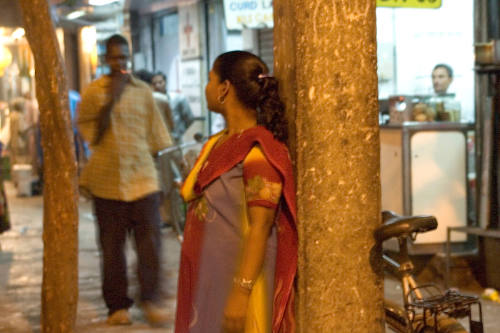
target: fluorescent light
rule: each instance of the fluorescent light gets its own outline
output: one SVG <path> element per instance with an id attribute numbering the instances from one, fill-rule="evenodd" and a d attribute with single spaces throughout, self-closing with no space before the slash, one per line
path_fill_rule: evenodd
<path id="1" fill-rule="evenodd" d="M 66 17 L 69 20 L 73 20 L 78 18 L 84 15 L 85 15 L 86 12 L 82 10 L 77 10 L 68 14 Z"/>
<path id="2" fill-rule="evenodd" d="M 101 6 L 111 4 L 111 3 L 119 1 L 120 0 L 90 0 L 88 1 L 89 5 L 96 6 Z"/>
<path id="3" fill-rule="evenodd" d="M 84 52 L 89 53 L 90 53 L 96 48 L 97 38 L 96 28 L 93 26 L 86 26 L 81 29 L 82 48 Z"/>

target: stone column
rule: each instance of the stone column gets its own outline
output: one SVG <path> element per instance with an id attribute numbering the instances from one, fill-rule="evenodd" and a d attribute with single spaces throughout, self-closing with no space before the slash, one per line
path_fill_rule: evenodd
<path id="1" fill-rule="evenodd" d="M 51 18 L 47 0 L 19 0 L 26 33 L 35 61 L 37 87 L 36 91 L 39 104 L 42 139 L 44 171 L 44 207 L 43 240 L 44 246 L 42 296 L 42 333 L 74 332 L 78 294 L 78 239 L 77 172 L 73 139 L 73 132 L 71 126 L 67 88 L 62 59 Z"/>
<path id="2" fill-rule="evenodd" d="M 298 332 L 383 332 L 383 277 L 380 271 L 379 251 L 374 248 L 373 230 L 380 224 L 380 180 L 377 78 L 375 1 L 369 0 L 274 0 L 275 73 L 280 80 L 293 131 L 290 144 L 296 167 L 299 232 L 299 260 L 297 306 Z"/>

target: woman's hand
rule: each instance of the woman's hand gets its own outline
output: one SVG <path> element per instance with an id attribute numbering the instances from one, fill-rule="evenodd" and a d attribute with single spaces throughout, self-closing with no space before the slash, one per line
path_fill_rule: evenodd
<path id="1" fill-rule="evenodd" d="M 251 293 L 236 285 L 234 285 L 230 294 L 228 298 L 224 312 L 223 327 L 223 333 L 240 333 L 244 332 L 246 320 L 249 297 Z"/>

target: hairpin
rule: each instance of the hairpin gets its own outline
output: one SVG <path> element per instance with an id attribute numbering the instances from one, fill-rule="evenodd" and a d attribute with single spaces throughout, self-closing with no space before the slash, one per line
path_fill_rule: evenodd
<path id="1" fill-rule="evenodd" d="M 258 75 L 258 79 L 261 80 L 265 78 L 269 78 L 274 77 L 271 74 L 267 73 L 262 73 Z"/>

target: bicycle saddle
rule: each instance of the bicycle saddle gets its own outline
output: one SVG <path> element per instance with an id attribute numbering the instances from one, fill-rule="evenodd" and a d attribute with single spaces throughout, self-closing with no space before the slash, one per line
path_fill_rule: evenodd
<path id="1" fill-rule="evenodd" d="M 433 216 L 426 215 L 414 216 L 400 216 L 391 211 L 383 211 L 382 214 L 383 225 L 377 228 L 374 233 L 374 237 L 379 243 L 393 237 L 409 236 L 414 233 L 421 233 L 436 229 L 438 224 L 436 218 Z"/>

